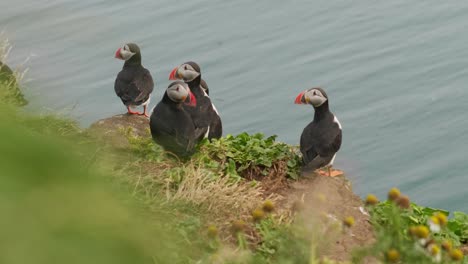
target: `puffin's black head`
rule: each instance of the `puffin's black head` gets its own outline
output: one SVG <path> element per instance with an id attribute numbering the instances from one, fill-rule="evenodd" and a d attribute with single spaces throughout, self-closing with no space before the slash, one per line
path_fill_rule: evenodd
<path id="1" fill-rule="evenodd" d="M 176 81 L 172 83 L 171 83 L 166 90 L 166 93 L 170 100 L 171 100 L 176 103 L 179 103 L 186 102 L 184 103 L 190 106 L 196 106 L 196 101 L 195 97 L 190 90 L 187 84 L 181 81 Z"/>
<path id="2" fill-rule="evenodd" d="M 201 71 L 199 66 L 196 62 L 189 61 L 173 69 L 170 74 L 169 79 L 170 80 L 174 80 L 181 79 L 185 81 L 186 82 L 190 82 L 201 75 Z"/>
<path id="3" fill-rule="evenodd" d="M 141 57 L 140 49 L 137 44 L 133 43 L 127 43 L 122 47 L 117 50 L 114 57 L 123 60 L 128 61 L 132 58 L 134 58 L 138 57 L 141 61 L 140 55 Z"/>
<path id="4" fill-rule="evenodd" d="M 328 101 L 328 97 L 324 90 L 321 88 L 316 87 L 318 88 L 311 88 L 302 92 L 297 96 L 295 100 L 295 104 L 310 104 L 315 108 L 319 107 Z"/>

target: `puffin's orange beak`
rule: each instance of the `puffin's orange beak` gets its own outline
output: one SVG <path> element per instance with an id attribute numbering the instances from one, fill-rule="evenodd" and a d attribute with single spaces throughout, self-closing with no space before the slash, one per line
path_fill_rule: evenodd
<path id="1" fill-rule="evenodd" d="M 297 104 L 306 104 L 306 101 L 304 97 L 305 91 L 304 91 L 300 93 L 296 98 L 294 103 Z"/>
<path id="2" fill-rule="evenodd" d="M 196 99 L 193 93 L 189 90 L 189 96 L 187 96 L 187 98 L 185 102 L 185 104 L 189 106 L 194 107 L 196 106 Z"/>
<path id="3" fill-rule="evenodd" d="M 118 48 L 115 54 L 115 58 L 123 60 L 122 56 L 121 55 L 121 48 Z"/>
<path id="4" fill-rule="evenodd" d="M 171 72 L 169 78 L 169 80 L 176 80 L 178 79 L 178 75 L 177 73 L 178 67 L 175 67 Z"/>

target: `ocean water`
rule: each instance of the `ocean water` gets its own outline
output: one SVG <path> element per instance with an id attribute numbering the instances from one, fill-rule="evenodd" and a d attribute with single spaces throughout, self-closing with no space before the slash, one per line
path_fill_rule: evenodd
<path id="1" fill-rule="evenodd" d="M 152 73 L 157 85 L 150 105 L 154 106 L 169 83 L 168 78 L 171 68 L 191 59 L 201 64 L 203 77 L 209 84 L 211 97 L 221 114 L 225 133 L 262 132 L 268 135 L 277 134 L 281 141 L 297 145 L 302 130 L 313 117 L 313 107 L 293 105 L 294 98 L 301 91 L 314 86 L 324 87 L 330 98 L 330 106 L 343 125 L 343 144 L 335 162 L 335 167 L 345 170 L 358 194 L 376 193 L 383 200 L 388 189 L 396 185 L 412 199 L 423 205 L 468 212 L 468 157 L 468 30 L 468 2 L 412 1 L 397 0 L 378 3 L 374 1 L 302 1 L 248 0 L 228 1 L 202 0 L 180 1 L 60 0 L 0 0 L 0 28 L 15 46 L 7 61 L 13 67 L 28 66 L 29 70 L 26 94 L 31 103 L 25 110 L 31 112 L 56 111 L 70 115 L 86 126 L 99 119 L 126 111 L 113 90 L 113 82 L 123 63 L 113 57 L 116 49 L 126 42 L 137 42 L 142 49 L 143 63 Z"/>

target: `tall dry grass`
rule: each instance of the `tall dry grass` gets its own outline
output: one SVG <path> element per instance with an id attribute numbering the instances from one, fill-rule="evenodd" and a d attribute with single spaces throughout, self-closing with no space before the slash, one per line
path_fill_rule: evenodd
<path id="1" fill-rule="evenodd" d="M 266 199 L 276 202 L 282 199 L 279 195 L 275 194 L 266 195 L 260 183 L 254 184 L 248 181 L 232 181 L 230 178 L 215 174 L 214 172 L 192 162 L 184 164 L 176 161 L 160 163 L 142 161 L 134 163 L 122 169 L 120 173 L 133 187 L 134 193 L 142 194 L 150 199 L 157 197 L 164 196 L 167 202 L 178 202 L 180 201 L 192 204 L 207 212 L 212 222 L 220 224 L 226 224 L 232 220 L 237 219 L 246 219 L 250 217 L 251 211 L 257 207 Z"/>
<path id="2" fill-rule="evenodd" d="M 9 54 L 11 53 L 12 47 L 8 39 L 3 32 L 0 32 L 0 98 L 2 102 L 19 106 L 23 106 L 28 103 L 20 89 L 20 85 L 25 79 L 28 70 L 25 66 L 29 59 L 23 62 L 21 66 L 13 70 L 6 64 Z"/>

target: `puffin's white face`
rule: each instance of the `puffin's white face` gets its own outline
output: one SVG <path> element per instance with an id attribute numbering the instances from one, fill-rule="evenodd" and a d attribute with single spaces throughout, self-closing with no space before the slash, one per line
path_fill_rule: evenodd
<path id="1" fill-rule="evenodd" d="M 200 75 L 200 72 L 199 72 L 192 67 L 192 65 L 188 64 L 183 64 L 172 70 L 172 71 L 169 78 L 170 80 L 181 79 L 185 81 L 185 82 L 189 82 L 193 80 Z"/>
<path id="2" fill-rule="evenodd" d="M 126 43 L 123 47 L 118 49 L 116 53 L 115 57 L 126 61 L 130 59 L 132 56 L 136 54 L 136 53 L 131 51 L 131 50 L 127 44 Z"/>
<path id="3" fill-rule="evenodd" d="M 174 84 L 173 84 L 168 87 L 166 92 L 171 100 L 178 103 L 180 102 L 184 102 L 186 99 L 189 93 L 187 85 L 184 84 L 186 83 L 176 83 Z"/>
<path id="4" fill-rule="evenodd" d="M 321 91 L 317 89 L 312 89 L 308 91 L 307 91 L 305 95 L 306 97 L 306 101 L 307 101 L 315 107 L 319 107 L 320 106 L 327 101 L 327 98 L 323 95 Z"/>
<path id="5" fill-rule="evenodd" d="M 194 96 L 191 92 L 187 84 L 183 82 L 179 81 L 170 84 L 166 91 L 167 94 L 169 98 L 173 101 L 177 103 L 181 103 L 184 102 L 189 105 L 191 106 L 195 106 L 196 104 L 196 100 Z"/>
<path id="6" fill-rule="evenodd" d="M 310 104 L 314 106 L 314 107 L 318 107 L 325 103 L 328 99 L 326 95 L 321 89 L 315 88 L 311 88 L 299 94 L 296 98 L 295 103 L 298 104 Z"/>

